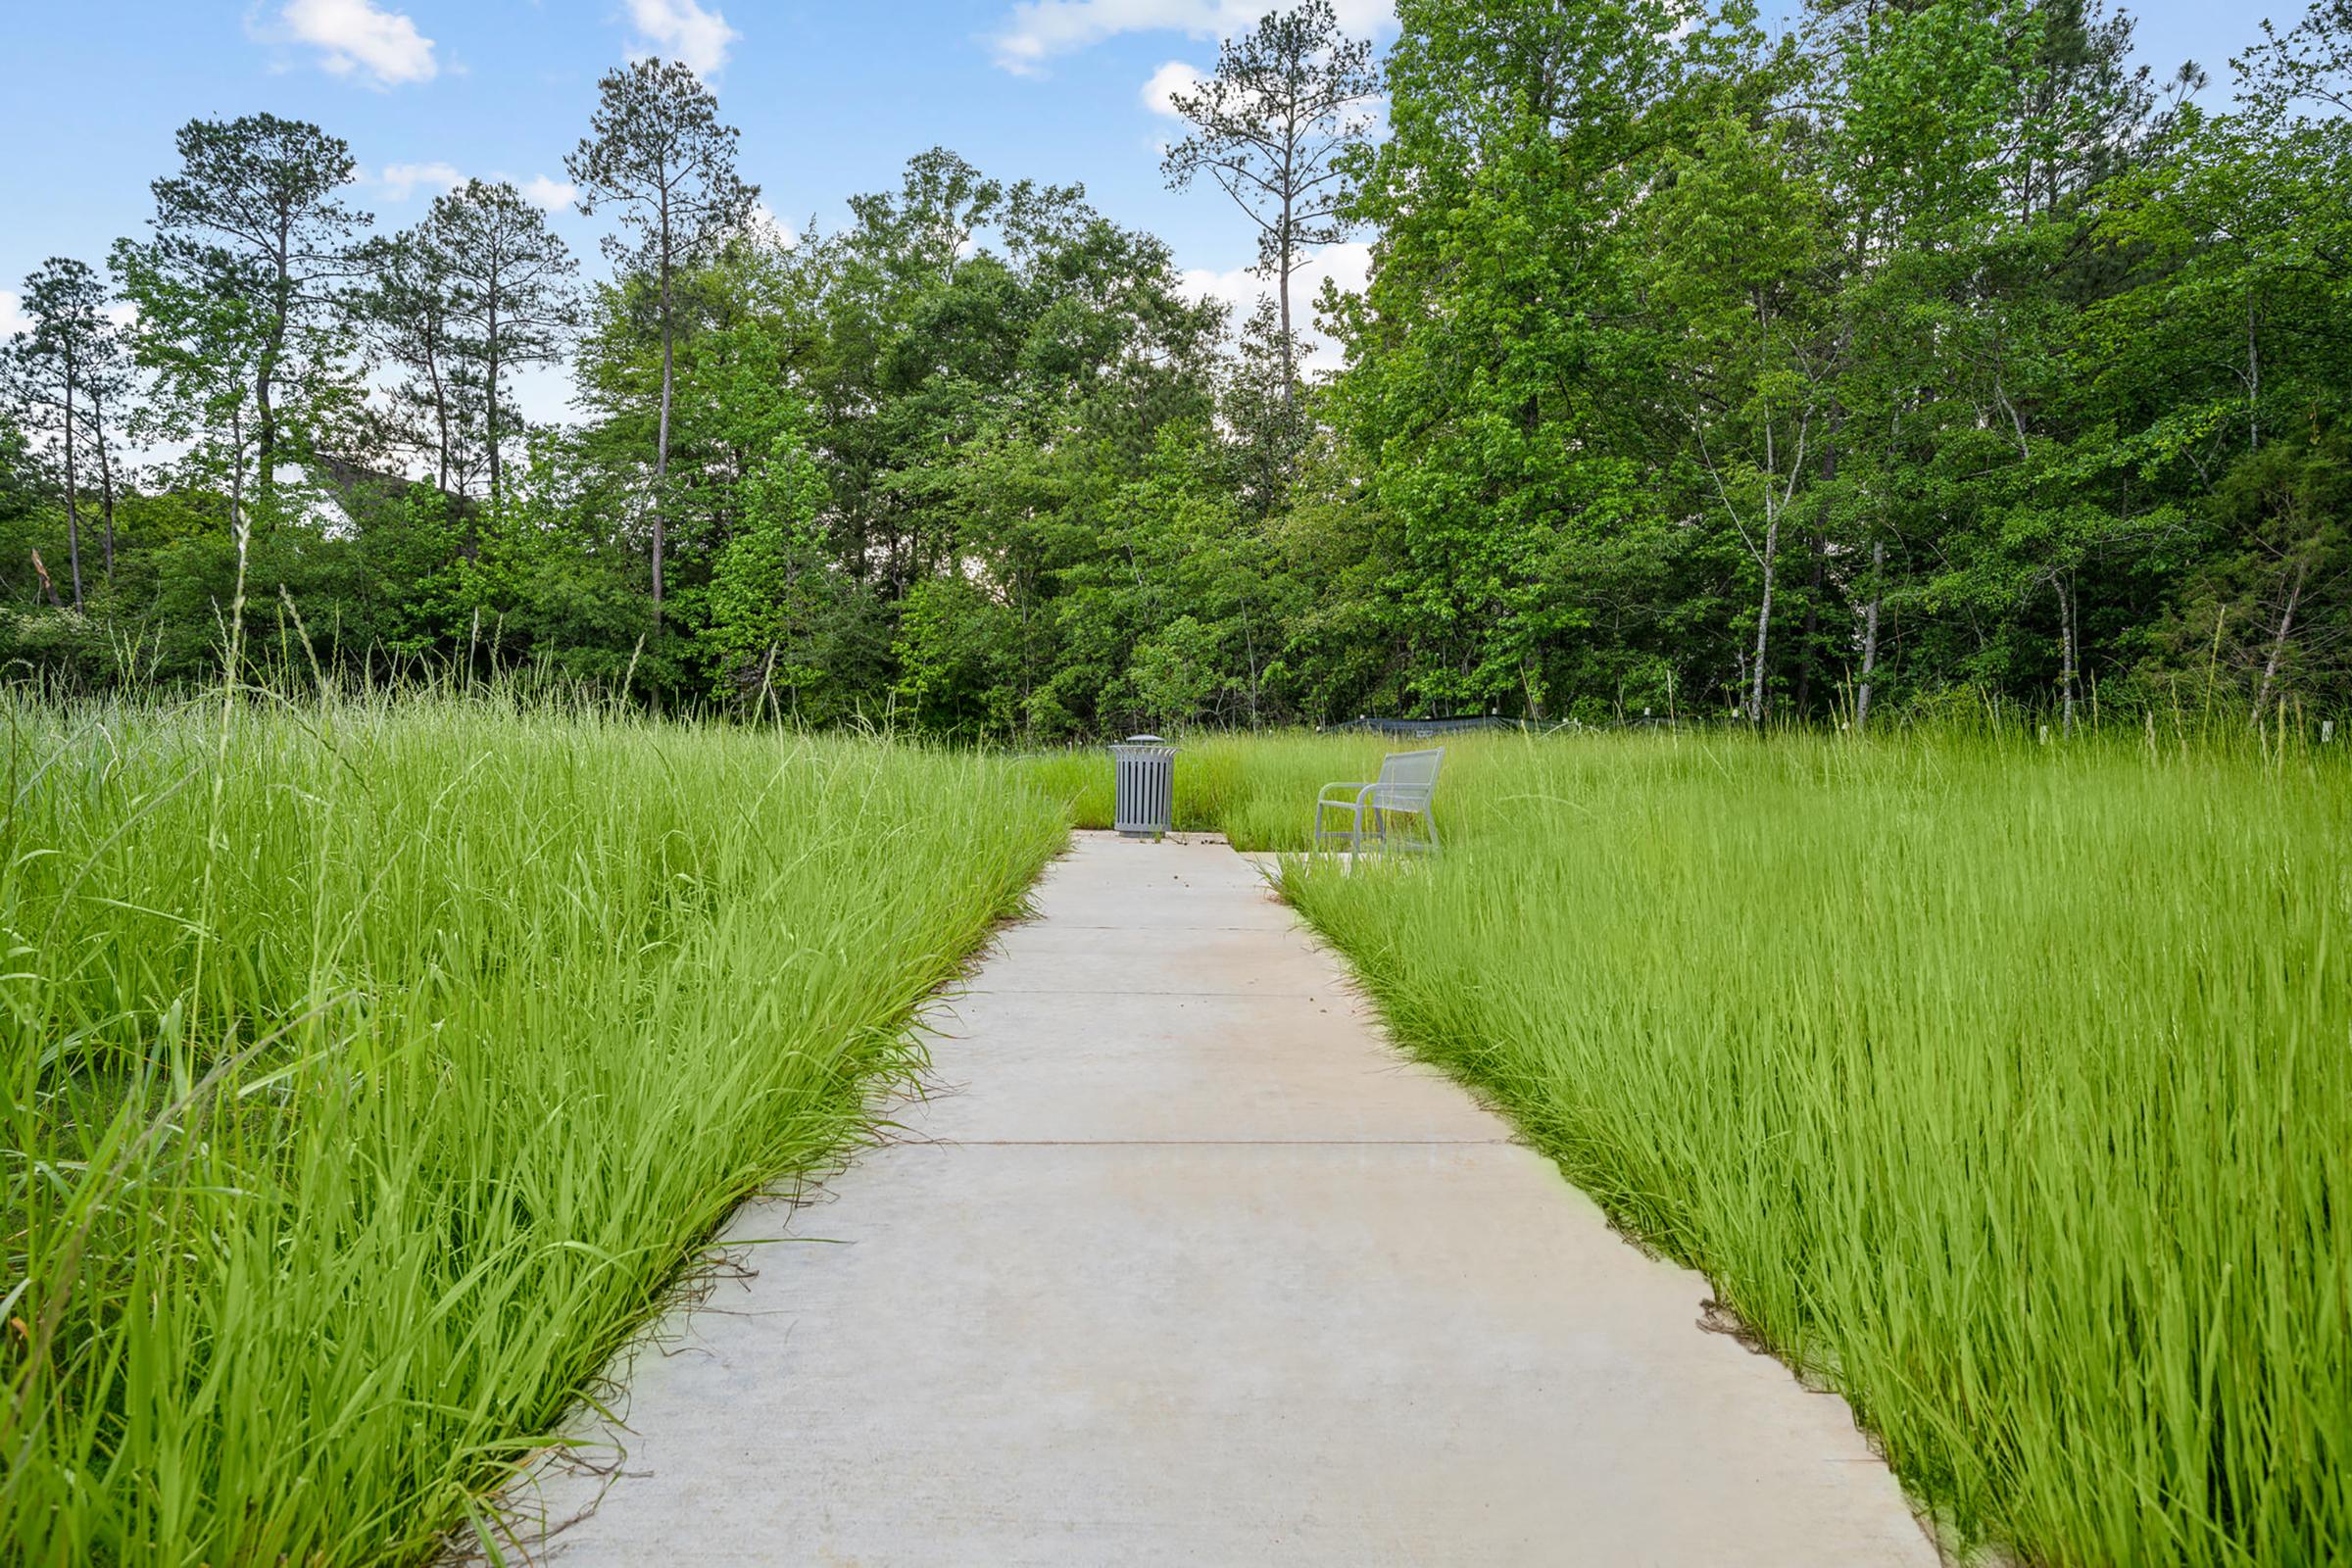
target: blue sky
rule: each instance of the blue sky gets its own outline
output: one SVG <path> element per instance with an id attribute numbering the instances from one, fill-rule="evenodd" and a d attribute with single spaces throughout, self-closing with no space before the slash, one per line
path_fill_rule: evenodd
<path id="1" fill-rule="evenodd" d="M 0 119 L 14 146 L 0 164 L 0 291 L 54 253 L 99 262 L 115 236 L 138 231 L 152 208 L 146 184 L 172 165 L 172 131 L 189 118 L 268 111 L 315 121 L 350 141 L 366 177 L 356 197 L 385 227 L 409 223 L 454 174 L 505 174 L 558 202 L 564 157 L 582 133 L 601 72 L 636 53 L 686 58 L 717 88 L 725 116 L 742 129 L 742 167 L 786 227 L 842 222 L 848 194 L 893 186 L 905 158 L 936 143 L 952 147 L 994 175 L 1082 182 L 1108 216 L 1161 233 L 1200 288 L 1235 294 L 1254 251 L 1249 230 L 1211 192 L 1166 192 L 1156 163 L 1172 122 L 1149 103 L 1155 75 L 1213 64 L 1217 36 L 1253 21 L 1263 0 L 255 0 L 252 4 L 174 0 L 0 0 Z M 2253 37 L 2264 7 L 2151 0 L 2137 7 L 2142 53 L 2161 70 L 2194 56 L 2226 83 L 2225 57 Z M 1388 0 L 1337 0 L 1344 18 L 1385 41 L 1393 30 Z M 598 229 L 560 205 L 557 223 L 586 256 Z M 14 293 L 0 292 L 0 334 L 15 324 Z M 2287 21 L 2302 0 L 2272 6 Z"/>

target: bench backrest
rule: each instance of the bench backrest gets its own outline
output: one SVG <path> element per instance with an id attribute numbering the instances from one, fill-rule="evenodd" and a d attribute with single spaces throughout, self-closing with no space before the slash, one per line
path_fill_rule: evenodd
<path id="1" fill-rule="evenodd" d="M 1429 808 L 1445 752 L 1443 747 L 1390 754 L 1384 759 L 1371 803 L 1381 809 L 1423 813 Z"/>

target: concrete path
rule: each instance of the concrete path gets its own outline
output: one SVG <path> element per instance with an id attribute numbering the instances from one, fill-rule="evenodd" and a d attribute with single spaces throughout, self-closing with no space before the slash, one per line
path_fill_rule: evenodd
<path id="1" fill-rule="evenodd" d="M 1704 1281 L 1643 1256 L 1611 1234 L 1594 1206 L 1455 1086 L 1398 1056 L 1346 987 L 1343 970 L 1221 841 L 1140 843 L 1083 834 L 1039 885 L 1036 920 L 1008 930 L 955 1003 L 937 1013 L 932 1097 L 896 1112 L 905 1136 L 858 1158 L 814 1205 L 748 1204 L 728 1234 L 837 1242 L 753 1248 L 753 1278 L 725 1280 L 624 1367 L 627 1430 L 590 1433 L 626 1452 L 606 1474 L 549 1473 L 539 1501 L 550 1521 L 575 1520 L 530 1553 L 569 1568 L 655 1564 L 1255 1564 L 1929 1565 L 1936 1556 L 1838 1398 L 1805 1392 L 1780 1364 L 1698 1328 Z"/>

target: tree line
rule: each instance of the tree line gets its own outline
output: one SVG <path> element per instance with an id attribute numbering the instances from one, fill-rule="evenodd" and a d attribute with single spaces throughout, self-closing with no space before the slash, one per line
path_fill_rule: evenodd
<path id="1" fill-rule="evenodd" d="M 583 211 L 612 216 L 606 275 L 587 281 L 544 214 L 508 183 L 468 180 L 391 235 L 351 205 L 353 155 L 324 129 L 265 115 L 188 123 L 146 228 L 95 267 L 55 258 L 26 278 L 0 434 L 0 659 L 67 688 L 216 677 L 232 631 L 264 673 L 405 678 L 460 671 L 616 687 L 661 706 L 1051 741 L 1140 727 L 1476 712 L 1598 722 L 1640 713 L 1854 725 L 1993 698 L 2046 709 L 2054 725 L 2185 705 L 2245 714 L 2340 711 L 2352 685 L 2352 0 L 2257 30 L 2218 89 L 2194 66 L 2163 78 L 2132 64 L 2132 21 L 2092 0 L 1815 0 L 1791 26 L 1766 28 L 1747 0 L 1402 0 L 1399 37 L 1381 60 L 1311 0 L 1224 44 L 1215 73 L 1174 100 L 1191 132 L 1166 152 L 1167 179 L 1249 214 L 1268 297 L 1241 326 L 1186 291 L 1164 242 L 1103 217 L 1077 187 L 993 177 L 942 148 L 912 158 L 898 190 L 857 196 L 838 230 L 786 233 L 766 220 L 712 92 L 681 65 L 643 61 L 607 74 L 568 172 Z M 1370 242 L 1363 291 L 1293 298 L 1310 249 L 1354 236 Z M 516 407 L 516 377 L 564 363 L 576 416 L 536 426 Z M 1309 316 L 1345 357 L 1329 375 L 1301 370 Z"/>

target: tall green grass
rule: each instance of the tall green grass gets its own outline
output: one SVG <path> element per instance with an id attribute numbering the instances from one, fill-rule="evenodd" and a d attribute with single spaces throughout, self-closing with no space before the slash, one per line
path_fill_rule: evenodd
<path id="1" fill-rule="evenodd" d="M 0 1329 L 0 1556 L 31 1563 L 241 1564 L 418 1561 L 548 1432 L 740 1198 L 853 1137 L 871 1077 L 909 1066 L 906 1014 L 1007 911 L 1065 833 L 1061 810 L 998 761 L 885 743 L 663 725 L 602 712 L 452 698 L 294 708 L 9 708 L 9 784 L 0 830 L 0 1129 L 7 1209 Z"/>
<path id="2" fill-rule="evenodd" d="M 1343 874 L 1331 861 L 1292 863 L 1285 884 L 1305 914 L 1346 951 L 1405 1042 L 1492 1093 L 1632 1235 L 1706 1271 L 1720 1298 L 1782 1355 L 1845 1392 L 1902 1475 L 1963 1529 L 2045 1564 L 2303 1564 L 2352 1559 L 2352 777 L 2339 753 L 2263 737 L 2185 744 L 2154 733 L 2041 746 L 2017 732 L 1872 740 L 1702 736 L 1475 741 L 1456 747 L 1439 800 L 1455 847 L 1442 862 Z M 1291 739 L 1270 749 L 1266 789 L 1227 787 L 1216 806 L 1244 834 L 1300 842 L 1312 773 L 1363 776 L 1361 747 Z"/>
<path id="3" fill-rule="evenodd" d="M 14 708 L 0 862 L 0 1134 L 8 1208 L 0 1319 L 0 1544 L 32 1563 L 416 1561 L 547 1434 L 739 1198 L 854 1137 L 872 1077 L 907 1067 L 905 1015 L 1007 908 L 1072 819 L 1108 822 L 1108 769 L 1098 751 L 1009 760 L 446 697 L 296 709 Z M 1631 1233 L 1708 1271 L 1722 1299 L 1789 1360 L 1845 1390 L 1907 1479 L 1966 1528 L 2046 1564 L 2326 1562 L 2352 1554 L 2352 1000 L 2340 949 L 2352 919 L 2352 778 L 2336 754 L 2272 738 L 2097 738 L 2048 747 L 1999 729 L 1871 741 L 1717 735 L 1456 740 L 1440 796 L 1449 855 L 1395 869 L 1293 862 L 1290 894 L 1348 954 L 1407 1043 L 1491 1091 Z M 1226 830 L 1245 848 L 1303 849 L 1315 786 L 1378 768 L 1378 737 L 1189 738 L 1178 770 L 1178 826 Z"/>

